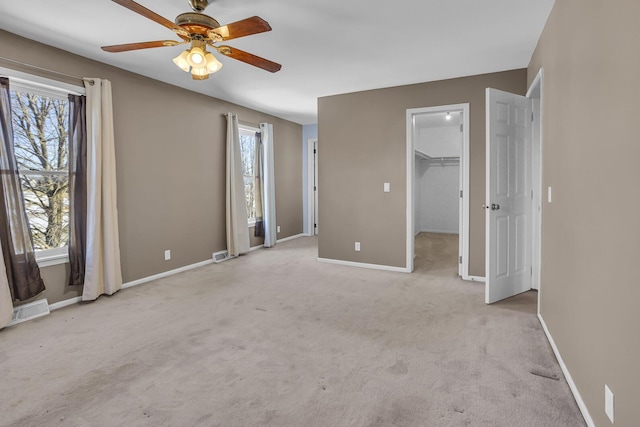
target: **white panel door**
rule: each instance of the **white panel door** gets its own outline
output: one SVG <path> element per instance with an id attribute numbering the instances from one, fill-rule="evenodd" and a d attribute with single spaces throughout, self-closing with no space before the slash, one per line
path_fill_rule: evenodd
<path id="1" fill-rule="evenodd" d="M 487 131 L 486 143 L 487 147 L 487 175 L 485 208 L 486 212 L 486 267 L 485 302 L 489 304 L 529 290 L 532 282 L 531 257 L 531 246 L 532 230 L 531 226 L 532 204 L 531 179 L 532 109 L 531 100 L 521 96 L 489 88 L 486 93 Z"/>

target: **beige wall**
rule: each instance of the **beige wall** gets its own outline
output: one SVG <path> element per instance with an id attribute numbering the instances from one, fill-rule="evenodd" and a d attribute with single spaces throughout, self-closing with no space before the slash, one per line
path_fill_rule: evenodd
<path id="1" fill-rule="evenodd" d="M 543 112 L 543 188 L 553 186 L 553 203 L 543 203 L 542 232 L 541 313 L 596 426 L 611 425 L 604 413 L 604 385 L 608 384 L 615 395 L 615 426 L 638 426 L 640 421 L 640 331 L 640 289 L 636 265 L 640 252 L 640 193 L 636 187 L 640 183 L 638 121 L 638 110 L 640 67 L 640 2 L 633 0 L 606 2 L 599 0 L 564 0 L 556 2 L 529 67 L 528 78 L 532 81 L 540 67 L 544 67 Z"/>
<path id="2" fill-rule="evenodd" d="M 113 94 L 121 255 L 124 282 L 131 281 L 210 259 L 212 252 L 225 249 L 225 149 L 226 121 L 222 114 L 228 111 L 237 112 L 241 121 L 256 125 L 265 121 L 273 124 L 275 145 L 276 195 L 277 222 L 281 227 L 280 238 L 302 233 L 302 126 L 288 121 L 169 85 L 37 43 L 0 30 L 0 56 L 73 75 L 111 79 Z M 64 275 L 62 267 L 42 268 L 47 289 L 45 295 L 51 303 L 69 297 L 70 289 L 59 279 Z M 164 249 L 171 249 L 172 259 L 164 262 Z M 173 66 L 168 56 L 167 66 Z"/>
<path id="3" fill-rule="evenodd" d="M 485 232 L 484 211 L 480 208 L 485 199 L 485 88 L 491 87 L 519 94 L 526 93 L 526 69 L 475 76 L 319 98 L 318 130 L 319 144 L 319 256 L 325 258 L 402 267 L 406 264 L 406 109 L 464 103 L 470 103 L 470 275 L 484 276 L 484 236 Z M 383 193 L 383 182 L 391 183 L 391 193 Z M 354 241 L 361 241 L 361 252 L 354 252 Z"/>

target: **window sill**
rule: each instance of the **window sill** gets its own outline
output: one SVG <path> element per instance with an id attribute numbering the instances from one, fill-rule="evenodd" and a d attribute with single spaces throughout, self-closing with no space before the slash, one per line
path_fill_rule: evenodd
<path id="1" fill-rule="evenodd" d="M 52 266 L 62 264 L 70 262 L 69 261 L 68 253 L 64 253 L 62 254 L 40 255 L 36 254 L 36 259 L 37 263 L 40 268 Z"/>

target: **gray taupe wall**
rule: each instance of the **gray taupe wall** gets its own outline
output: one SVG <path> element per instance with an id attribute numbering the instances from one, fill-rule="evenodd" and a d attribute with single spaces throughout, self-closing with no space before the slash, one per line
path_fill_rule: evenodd
<path id="1" fill-rule="evenodd" d="M 225 151 L 226 121 L 222 114 L 229 111 L 236 112 L 242 122 L 257 125 L 261 122 L 273 123 L 275 144 L 276 200 L 277 222 L 282 227 L 278 239 L 302 233 L 302 126 L 285 120 L 166 84 L 112 67 L 5 32 L 0 30 L 0 56 L 73 75 L 104 78 L 112 81 L 116 152 L 120 237 L 123 280 L 127 282 L 210 259 L 212 252 L 226 248 L 225 214 Z M 44 294 L 51 303 L 78 295 L 80 290 L 66 286 L 67 264 L 41 269 L 48 290 Z M 172 259 L 164 262 L 164 249 L 171 249 Z"/>
<path id="2" fill-rule="evenodd" d="M 485 88 L 491 87 L 519 94 L 526 93 L 526 70 L 524 69 L 447 80 L 319 98 L 318 111 L 319 164 L 319 257 L 333 259 L 398 267 L 405 267 L 406 258 L 406 109 L 464 103 L 470 103 L 470 275 L 484 277 L 484 256 L 485 234 L 484 211 L 480 208 L 485 199 Z M 391 193 L 383 193 L 383 182 L 391 182 Z M 361 252 L 354 252 L 354 241 L 361 241 Z"/>
<path id="3" fill-rule="evenodd" d="M 599 0 L 558 0 L 555 4 L 528 69 L 529 82 L 535 77 L 540 67 L 544 68 L 543 111 L 543 188 L 553 186 L 553 202 L 543 204 L 542 229 L 542 259 L 540 307 L 541 314 L 596 426 L 611 425 L 604 412 L 604 385 L 608 384 L 615 395 L 615 426 L 638 426 L 640 422 L 640 323 L 638 265 L 640 254 L 640 191 L 638 110 L 640 67 L 640 2 L 633 0 L 606 2 Z"/>

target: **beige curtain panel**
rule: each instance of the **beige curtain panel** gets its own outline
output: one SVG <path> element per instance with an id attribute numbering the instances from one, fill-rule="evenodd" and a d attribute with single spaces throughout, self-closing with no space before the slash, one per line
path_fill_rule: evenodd
<path id="1" fill-rule="evenodd" d="M 231 113 L 227 113 L 226 164 L 226 214 L 227 250 L 230 256 L 237 256 L 249 251 L 250 245 L 245 197 L 244 183 L 242 171 L 238 124 L 238 118 L 236 114 Z"/>
<path id="2" fill-rule="evenodd" d="M 87 209 L 86 258 L 84 284 L 82 301 L 94 300 L 103 294 L 111 295 L 121 289 L 122 285 L 117 213 L 116 172 L 112 106 L 111 83 L 107 80 L 93 78 L 85 80 L 86 94 L 87 150 Z"/>
<path id="3" fill-rule="evenodd" d="M 264 247 L 272 247 L 276 245 L 277 235 L 275 193 L 274 153 L 273 126 L 268 123 L 260 123 L 261 139 L 262 163 L 261 179 L 262 191 L 262 210 L 264 225 Z"/>

